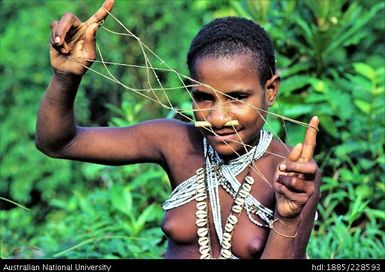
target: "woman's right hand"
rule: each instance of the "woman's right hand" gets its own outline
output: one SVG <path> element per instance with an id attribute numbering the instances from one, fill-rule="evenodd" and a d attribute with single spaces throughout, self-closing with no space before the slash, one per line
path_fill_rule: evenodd
<path id="1" fill-rule="evenodd" d="M 108 16 L 108 13 L 113 9 L 114 0 L 105 0 L 105 1 L 98 11 L 85 22 L 81 22 L 74 14 L 70 13 L 64 14 L 59 21 L 51 22 L 50 57 L 51 65 L 55 72 L 62 72 L 81 76 L 87 71 L 87 67 L 90 67 L 92 63 L 96 58 L 95 43 L 95 35 L 100 23 Z"/>

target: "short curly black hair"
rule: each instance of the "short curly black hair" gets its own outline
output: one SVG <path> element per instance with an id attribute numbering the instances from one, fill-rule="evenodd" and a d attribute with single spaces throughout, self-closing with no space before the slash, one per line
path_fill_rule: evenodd
<path id="1" fill-rule="evenodd" d="M 251 53 L 253 60 L 253 65 L 260 76 L 260 81 L 262 85 L 275 73 L 275 58 L 273 45 L 264 29 L 259 25 L 248 19 L 238 17 L 230 16 L 215 19 L 209 23 L 202 27 L 191 43 L 187 58 L 187 64 L 192 78 L 196 77 L 195 63 L 198 58 L 205 57 L 223 57 L 246 53 Z"/>

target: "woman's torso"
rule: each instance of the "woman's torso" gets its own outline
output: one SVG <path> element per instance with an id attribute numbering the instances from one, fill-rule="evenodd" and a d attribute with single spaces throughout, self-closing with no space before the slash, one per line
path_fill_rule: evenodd
<path id="1" fill-rule="evenodd" d="M 165 258 L 200 258 L 197 232 L 196 219 L 196 201 L 193 200 L 188 203 L 173 209 L 166 211 L 162 224 L 162 229 L 168 238 L 168 246 Z M 165 168 L 169 176 L 172 188 L 174 188 L 178 185 L 194 175 L 197 169 L 203 166 L 204 161 L 203 154 L 203 138 L 199 131 L 195 128 L 190 126 L 186 126 L 186 131 L 182 132 L 179 140 L 175 147 L 170 153 L 165 155 L 166 164 Z M 279 154 L 283 157 L 288 153 L 281 143 L 273 140 L 270 145 L 266 153 L 254 163 L 254 168 L 260 171 L 259 175 L 255 170 L 250 171 L 250 175 L 254 178 L 255 182 L 250 193 L 261 203 L 269 209 L 274 210 L 274 205 L 275 201 L 274 192 L 271 186 L 277 164 L 283 159 L 272 154 Z M 234 228 L 232 238 L 232 254 L 239 258 L 260 258 L 269 233 L 269 228 L 260 227 L 251 222 L 245 211 L 241 211 L 239 221 Z M 219 190 L 219 194 L 222 224 L 224 226 L 231 209 L 234 200 L 220 185 Z M 220 250 L 219 243 L 215 232 L 211 212 L 209 209 L 209 225 L 212 253 L 214 258 L 218 257 Z M 248 168 L 236 178 L 242 183 Z"/>

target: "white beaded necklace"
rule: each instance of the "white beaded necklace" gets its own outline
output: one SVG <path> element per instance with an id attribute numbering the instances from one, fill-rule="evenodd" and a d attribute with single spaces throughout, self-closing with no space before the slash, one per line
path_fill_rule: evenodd
<path id="1" fill-rule="evenodd" d="M 224 234 L 221 221 L 221 213 L 218 187 L 222 186 L 232 197 L 235 200 L 237 196 L 237 192 L 240 191 L 241 184 L 236 178 L 239 174 L 249 166 L 251 161 L 259 159 L 266 151 L 272 139 L 272 134 L 261 129 L 259 143 L 244 154 L 233 160 L 226 163 L 222 160 L 217 152 L 210 146 L 204 137 L 204 145 L 206 188 L 209 194 L 211 210 L 213 215 L 213 220 L 215 229 L 219 242 L 223 244 Z M 195 199 L 197 202 L 202 203 L 203 194 L 206 195 L 206 192 L 200 194 L 197 189 L 203 190 L 198 186 L 200 179 L 198 173 L 176 187 L 171 194 L 168 200 L 163 203 L 163 210 L 169 210 L 181 206 Z M 248 194 L 244 196 L 244 202 L 241 207 L 244 207 L 251 222 L 261 227 L 269 227 L 273 218 L 273 211 L 262 204 L 251 195 Z M 264 223 L 257 221 L 253 216 L 258 216 Z"/>
<path id="2" fill-rule="evenodd" d="M 203 168 L 199 168 L 196 173 L 198 177 L 197 195 L 196 202 L 196 220 L 198 240 L 199 250 L 201 259 L 211 259 L 212 257 L 210 238 L 208 214 L 208 210 L 206 202 L 207 196 L 207 182 L 205 185 L 205 180 L 206 174 Z M 254 179 L 250 176 L 246 176 L 245 181 L 240 187 L 239 191 L 237 193 L 225 225 L 225 230 L 222 236 L 220 255 L 219 256 L 220 259 L 238 258 L 231 253 L 231 243 L 233 231 L 239 219 L 239 216 L 244 206 L 245 198 L 249 195 Z"/>
<path id="3" fill-rule="evenodd" d="M 220 243 L 222 242 L 222 236 L 223 232 L 221 220 L 221 212 L 219 198 L 219 184 L 235 199 L 236 195 L 241 185 L 239 181 L 236 178 L 252 161 L 260 158 L 267 149 L 271 141 L 272 137 L 271 133 L 261 130 L 259 143 L 249 151 L 226 164 L 220 157 L 218 153 L 209 145 L 206 139 L 204 139 L 204 147 L 206 173 L 207 185 L 209 194 L 215 229 Z M 250 220 L 255 224 L 259 226 L 268 227 L 273 217 L 273 212 L 264 206 L 252 196 L 248 196 L 245 200 L 246 211 Z M 258 215 L 267 224 L 263 224 L 259 222 L 252 217 L 252 211 Z"/>

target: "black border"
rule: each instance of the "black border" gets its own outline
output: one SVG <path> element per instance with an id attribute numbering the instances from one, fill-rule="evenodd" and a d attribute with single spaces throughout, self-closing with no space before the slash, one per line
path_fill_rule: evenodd
<path id="1" fill-rule="evenodd" d="M 278 272 L 282 271 L 287 272 L 293 271 L 300 272 L 315 271 L 313 272 L 350 271 L 385 271 L 385 259 L 337 259 L 331 260 L 321 259 L 299 260 L 197 260 L 188 260 L 134 259 L 120 259 L 116 260 L 108 259 L 2 259 L 0 262 L 0 271 L 4 272 L 9 271 L 100 271 L 108 271 L 107 269 L 97 270 L 76 270 L 74 265 L 78 264 L 91 266 L 92 265 L 104 265 L 111 266 L 110 272 L 126 272 L 171 271 L 191 271 L 204 272 L 209 270 L 216 271 L 226 271 L 239 272 L 243 271 L 258 272 L 266 272 L 271 271 Z M 72 265 L 72 270 L 43 270 L 43 264 L 56 265 Z M 16 269 L 9 270 L 5 269 L 5 265 Z M 39 267 L 41 270 L 34 270 L 32 266 Z"/>

